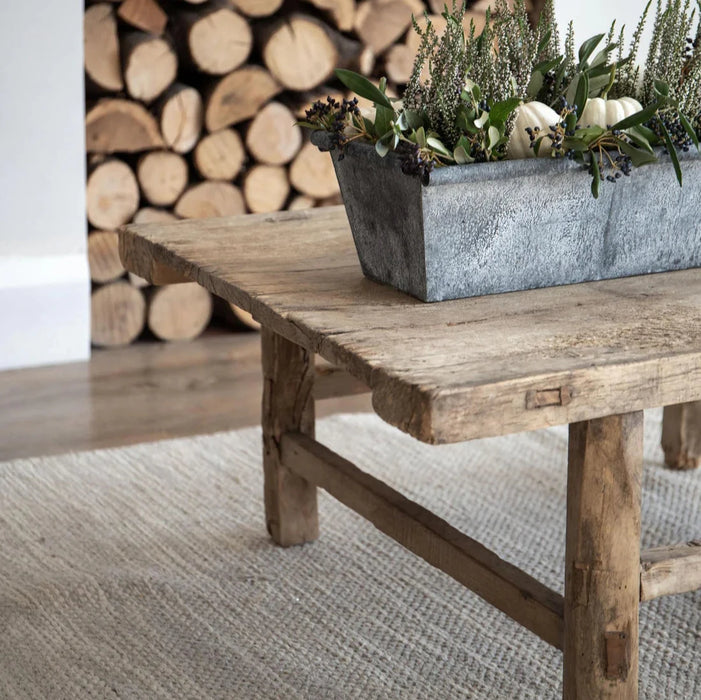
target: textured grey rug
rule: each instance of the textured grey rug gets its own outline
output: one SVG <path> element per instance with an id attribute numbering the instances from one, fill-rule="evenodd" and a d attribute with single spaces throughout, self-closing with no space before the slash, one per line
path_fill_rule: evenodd
<path id="1" fill-rule="evenodd" d="M 252 430 L 110 450 L 0 464 L 0 698 L 9 698 L 427 698 L 560 698 L 560 654 L 388 539 L 328 497 L 321 498 L 322 538 L 317 544 L 285 550 L 272 546 L 264 532 L 258 430 Z M 422 446 L 371 416 L 339 416 L 319 422 L 319 438 L 561 591 L 563 574 L 566 430 L 558 429 L 441 448 Z M 642 611 L 641 694 L 643 698 L 701 698 L 701 596 L 697 593 L 647 603 Z M 660 413 L 647 415 L 644 493 L 644 546 L 677 542 L 701 536 L 701 473 L 664 472 L 658 447 Z"/>

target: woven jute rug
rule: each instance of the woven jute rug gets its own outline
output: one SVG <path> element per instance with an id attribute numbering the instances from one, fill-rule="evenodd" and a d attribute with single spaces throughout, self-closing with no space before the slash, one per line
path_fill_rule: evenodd
<path id="1" fill-rule="evenodd" d="M 0 698 L 25 698 L 370 698 L 560 698 L 561 655 L 450 579 L 414 557 L 329 497 L 321 497 L 322 537 L 316 544 L 284 550 L 272 545 L 264 530 L 259 430 L 251 429 L 233 433 L 0 464 Z M 319 438 L 561 592 L 563 582 L 566 428 L 437 448 L 421 445 L 370 415 L 338 416 L 318 423 Z M 701 597 L 698 593 L 660 599 L 644 605 L 641 615 L 641 698 L 701 698 Z M 664 471 L 659 449 L 660 411 L 646 415 L 646 459 L 644 483 L 644 546 L 681 542 L 701 536 L 701 474 Z"/>

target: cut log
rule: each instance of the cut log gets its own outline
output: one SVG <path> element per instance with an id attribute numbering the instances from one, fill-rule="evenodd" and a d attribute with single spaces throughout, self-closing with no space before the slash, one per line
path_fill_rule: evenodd
<path id="1" fill-rule="evenodd" d="M 315 207 L 315 200 L 307 195 L 296 195 L 290 202 L 287 208 L 289 211 L 293 211 L 309 209 Z"/>
<path id="2" fill-rule="evenodd" d="M 131 32 L 122 37 L 121 48 L 124 78 L 128 93 L 134 98 L 149 103 L 160 95 L 172 84 L 176 77 L 178 64 L 176 53 L 171 46 L 165 39 L 142 32 Z"/>
<path id="3" fill-rule="evenodd" d="M 175 221 L 179 218 L 174 214 L 167 210 L 150 207 L 145 207 L 136 212 L 132 219 L 132 223 L 158 223 Z"/>
<path id="4" fill-rule="evenodd" d="M 330 29 L 314 18 L 303 15 L 293 15 L 276 23 L 267 31 L 263 41 L 262 57 L 265 64 L 276 79 L 288 89 L 299 91 L 309 90 L 319 85 L 332 75 L 334 69 L 339 63 L 340 54 L 330 34 Z"/>
<path id="5" fill-rule="evenodd" d="M 150 284 L 147 280 L 133 273 L 129 272 L 128 277 L 129 283 L 136 288 L 143 289 L 149 286 Z"/>
<path id="6" fill-rule="evenodd" d="M 162 148 L 164 144 L 156 120 L 143 106 L 130 100 L 109 98 L 101 100 L 89 110 L 86 116 L 86 146 L 88 153 L 99 153 L 108 154 L 118 152 L 137 152 Z"/>
<path id="7" fill-rule="evenodd" d="M 261 324 L 254 319 L 251 313 L 235 305 L 231 304 L 230 305 L 231 310 L 238 323 L 247 328 L 258 331 L 261 327 Z"/>
<path id="8" fill-rule="evenodd" d="M 356 12 L 356 5 L 355 0 L 306 0 L 319 9 L 329 12 L 337 28 L 342 31 L 349 32 L 353 29 Z"/>
<path id="9" fill-rule="evenodd" d="M 164 32 L 168 19 L 167 15 L 155 0 L 124 0 L 118 9 L 117 14 L 123 21 L 140 30 L 156 35 L 160 35 Z"/>
<path id="10" fill-rule="evenodd" d="M 83 30 L 84 46 L 84 64 L 88 89 L 95 91 L 120 91 L 123 87 L 120 58 L 120 51 L 117 30 L 117 23 L 113 8 L 109 3 L 98 3 L 85 9 Z"/>
<path id="11" fill-rule="evenodd" d="M 389 49 L 386 54 L 385 65 L 385 72 L 389 80 L 395 83 L 404 84 L 408 82 L 412 73 L 415 57 L 415 53 L 410 46 L 403 44 L 396 44 Z"/>
<path id="12" fill-rule="evenodd" d="M 208 324 L 212 313 L 212 302 L 210 293 L 197 283 L 185 283 L 151 288 L 148 293 L 148 305 L 147 320 L 148 326 L 155 336 L 163 340 L 172 341 L 190 340 L 199 336 Z"/>
<path id="13" fill-rule="evenodd" d="M 131 220 L 138 207 L 139 201 L 139 192 L 137 180 L 131 168 L 125 163 L 119 160 L 111 159 L 99 164 L 91 173 L 88 178 L 86 195 L 87 203 L 87 216 L 89 221 L 94 227 L 104 230 L 114 230 Z"/>
<path id="14" fill-rule="evenodd" d="M 269 16 L 273 14 L 282 6 L 283 0 L 232 0 L 233 6 L 240 12 L 247 16 L 256 18 Z"/>
<path id="15" fill-rule="evenodd" d="M 154 151 L 141 157 L 137 166 L 137 178 L 144 196 L 150 203 L 159 206 L 165 206 L 172 205 L 184 191 L 188 183 L 188 165 L 184 158 L 176 153 L 168 151 Z"/>
<path id="16" fill-rule="evenodd" d="M 244 183 L 244 198 L 250 212 L 255 213 L 267 213 L 281 210 L 286 202 L 290 189 L 286 170 L 283 166 L 257 165 L 248 170 Z"/>
<path id="17" fill-rule="evenodd" d="M 359 5 L 356 15 L 355 24 L 356 32 L 365 45 L 370 47 L 375 55 L 381 54 L 407 31 L 411 24 L 412 9 L 408 3 L 401 0 L 368 0 Z"/>
<path id="18" fill-rule="evenodd" d="M 232 129 L 226 128 L 207 135 L 199 141 L 194 151 L 193 160 L 195 167 L 203 178 L 211 180 L 233 180 L 239 173 L 246 157 L 244 147 L 238 132 Z"/>
<path id="19" fill-rule="evenodd" d="M 235 71 L 224 77 L 215 84 L 206 101 L 205 122 L 208 131 L 216 131 L 230 125 L 238 123 L 254 116 L 264 104 L 283 89 L 267 70 L 259 66 L 250 65 Z"/>
<path id="20" fill-rule="evenodd" d="M 370 47 L 365 47 L 358 57 L 358 70 L 362 75 L 369 76 L 373 73 L 375 67 L 376 59 L 374 52 Z"/>
<path id="21" fill-rule="evenodd" d="M 89 233 L 87 250 L 91 281 L 98 283 L 105 283 L 113 281 L 124 275 L 125 269 L 120 259 L 119 250 L 118 233 L 111 231 L 95 231 Z"/>
<path id="22" fill-rule="evenodd" d="M 338 184 L 330 155 L 326 152 L 322 152 L 310 143 L 306 143 L 290 166 L 289 176 L 291 184 L 300 192 L 316 199 L 322 199 L 330 197 L 339 192 Z"/>
<path id="23" fill-rule="evenodd" d="M 245 62 L 251 51 L 253 40 L 249 22 L 220 1 L 213 4 L 204 6 L 201 11 L 190 11 L 178 14 L 173 18 L 174 36 L 183 62 L 196 70 L 215 75 L 221 75 L 231 72 Z"/>
<path id="24" fill-rule="evenodd" d="M 193 149 L 199 138 L 202 129 L 203 111 L 202 101 L 200 93 L 194 88 L 176 82 L 164 95 L 159 105 L 160 127 L 165 143 L 169 148 L 178 153 L 186 153 Z"/>
<path id="25" fill-rule="evenodd" d="M 181 218 L 206 218 L 244 214 L 246 209 L 243 197 L 239 189 L 230 183 L 222 182 L 208 181 L 191 186 L 181 197 L 175 207 L 175 213 Z"/>
<path id="26" fill-rule="evenodd" d="M 93 345 L 104 347 L 127 345 L 137 338 L 144 327 L 146 315 L 146 305 L 142 292 L 125 281 L 120 281 L 100 287 L 92 293 L 91 302 L 91 340 Z"/>
<path id="27" fill-rule="evenodd" d="M 290 162 L 301 148 L 302 144 L 302 133 L 300 127 L 295 124 L 295 117 L 286 106 L 278 102 L 271 102 L 256 115 L 251 123 L 246 136 L 246 146 L 248 151 L 255 159 L 261 163 L 272 165 L 280 165 Z"/>

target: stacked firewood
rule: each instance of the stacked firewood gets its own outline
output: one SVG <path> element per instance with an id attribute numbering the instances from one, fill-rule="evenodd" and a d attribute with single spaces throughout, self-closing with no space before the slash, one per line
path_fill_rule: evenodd
<path id="1" fill-rule="evenodd" d="M 118 259 L 116 229 L 128 222 L 149 222 L 306 208 L 340 202 L 330 158 L 311 145 L 295 122 L 316 98 L 343 94 L 332 73 L 335 67 L 347 67 L 372 77 L 387 76 L 394 91 L 409 78 L 416 46 L 410 17 L 442 11 L 444 0 L 157 0 L 114 0 L 87 4 L 84 17 L 86 91 L 86 141 L 88 157 L 87 216 L 90 226 L 88 248 L 93 283 L 93 343 L 102 346 L 125 344 L 137 338 L 146 325 L 157 337 L 170 340 L 196 337 L 208 324 L 213 304 L 207 292 L 193 284 L 154 288 L 126 273 Z M 481 0 L 470 10 L 478 25 L 487 3 Z"/>

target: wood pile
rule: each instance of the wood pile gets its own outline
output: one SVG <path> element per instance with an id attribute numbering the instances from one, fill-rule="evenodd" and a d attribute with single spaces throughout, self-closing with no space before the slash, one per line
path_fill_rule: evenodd
<path id="1" fill-rule="evenodd" d="M 93 284 L 93 344 L 103 346 L 126 344 L 138 337 L 146 326 L 159 338 L 174 340 L 193 338 L 207 326 L 214 306 L 207 293 L 193 285 L 152 289 L 143 280 L 125 275 L 116 248 L 116 230 L 125 223 L 270 212 L 340 203 L 338 188 L 329 155 L 317 151 L 295 123 L 312 101 L 330 94 L 343 97 L 342 87 L 332 75 L 335 67 L 346 67 L 376 78 L 386 74 L 395 92 L 408 79 L 415 47 L 410 17 L 442 12 L 443 0 L 203 0 L 113 0 L 109 2 L 87 2 L 84 17 L 86 93 L 86 142 L 88 162 L 87 215 L 90 227 L 88 249 Z M 471 11 L 479 25 L 488 3 L 480 0 Z M 235 309 L 229 316 L 245 326 L 255 323 Z"/>

